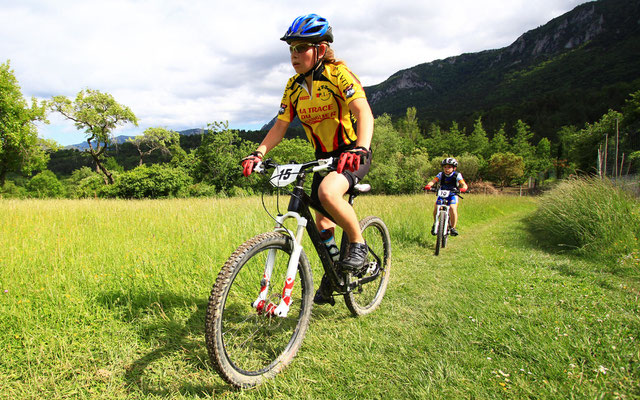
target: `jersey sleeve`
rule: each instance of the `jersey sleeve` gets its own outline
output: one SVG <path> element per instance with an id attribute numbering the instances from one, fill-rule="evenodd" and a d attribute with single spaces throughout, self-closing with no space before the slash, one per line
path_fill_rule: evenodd
<path id="1" fill-rule="evenodd" d="M 337 68 L 338 86 L 348 106 L 353 100 L 360 98 L 366 98 L 364 90 L 358 78 L 349 68 L 342 64 L 339 64 Z"/>
<path id="2" fill-rule="evenodd" d="M 435 181 L 433 182 L 437 182 L 441 181 L 442 177 L 442 172 L 439 172 L 435 177 L 433 180 Z"/>
<path id="3" fill-rule="evenodd" d="M 286 122 L 290 122 L 295 118 L 296 112 L 292 99 L 293 93 L 294 83 L 295 81 L 293 76 L 288 82 L 286 86 L 284 92 L 278 112 L 277 119 L 282 120 Z"/>
<path id="4" fill-rule="evenodd" d="M 461 173 L 458 173 L 456 178 L 456 182 L 464 181 L 463 177 Z"/>

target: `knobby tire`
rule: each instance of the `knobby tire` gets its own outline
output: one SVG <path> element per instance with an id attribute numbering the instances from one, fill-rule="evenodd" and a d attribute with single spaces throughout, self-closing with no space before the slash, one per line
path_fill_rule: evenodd
<path id="1" fill-rule="evenodd" d="M 351 279 L 364 279 L 378 274 L 375 280 L 362 284 L 344 295 L 345 304 L 354 316 L 360 316 L 368 314 L 375 310 L 380 304 L 386 291 L 390 275 L 391 257 L 391 248 L 389 230 L 380 218 L 374 216 L 370 216 L 360 220 L 360 227 L 366 243 L 369 248 L 369 252 L 366 264 L 368 269 L 362 274 Z"/>
<path id="2" fill-rule="evenodd" d="M 270 284 L 268 301 L 278 306 L 285 280 L 287 264 L 292 250 L 291 238 L 279 232 L 269 232 L 258 235 L 242 244 L 228 259 L 218 275 L 210 296 L 206 314 L 205 333 L 206 345 L 211 362 L 218 373 L 228 383 L 239 388 L 253 387 L 274 376 L 290 363 L 301 345 L 310 321 L 313 295 L 313 285 L 310 264 L 303 250 L 300 258 L 296 280 L 293 289 L 291 307 L 287 317 L 268 316 L 258 313 L 251 304 L 258 296 L 266 259 L 270 249 L 275 249 L 277 255 Z"/>

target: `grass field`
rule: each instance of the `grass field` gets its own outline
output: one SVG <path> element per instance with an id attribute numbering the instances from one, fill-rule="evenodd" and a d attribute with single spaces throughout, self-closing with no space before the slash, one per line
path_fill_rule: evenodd
<path id="1" fill-rule="evenodd" d="M 528 234 L 523 221 L 537 208 L 534 199 L 467 195 L 460 206 L 460 236 L 451 239 L 439 257 L 433 257 L 434 239 L 429 233 L 434 196 L 364 197 L 357 200 L 357 214 L 382 216 L 390 229 L 393 255 L 390 285 L 380 309 L 364 318 L 352 318 L 341 300 L 333 307 L 314 307 L 312 322 L 303 346 L 291 365 L 275 379 L 256 389 L 234 392 L 210 367 L 204 341 L 204 315 L 210 289 L 223 261 L 243 240 L 273 227 L 258 198 L 137 201 L 109 200 L 0 200 L 0 399 L 77 399 L 306 398 L 313 399 L 478 398 L 640 398 L 640 261 L 632 259 L 636 274 L 617 274 L 586 257 L 543 251 Z M 309 253 L 317 280 L 320 269 L 315 255 Z M 268 207 L 275 210 L 275 199 L 268 199 Z"/>

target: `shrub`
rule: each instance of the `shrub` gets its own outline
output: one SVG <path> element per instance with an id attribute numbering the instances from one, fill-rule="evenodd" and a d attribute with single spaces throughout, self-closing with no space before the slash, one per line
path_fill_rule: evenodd
<path id="1" fill-rule="evenodd" d="M 58 179 L 53 172 L 46 170 L 37 174 L 31 179 L 27 185 L 27 189 L 31 195 L 38 198 L 59 197 L 63 197 L 65 192 L 63 184 Z"/>
<path id="2" fill-rule="evenodd" d="M 24 198 L 28 197 L 28 194 L 26 188 L 17 185 L 11 181 L 6 181 L 3 187 L 0 187 L 0 198 Z"/>
<path id="3" fill-rule="evenodd" d="M 640 204 L 629 193 L 615 186 L 608 179 L 588 178 L 577 178 L 562 182 L 542 197 L 538 208 L 529 220 L 530 230 L 542 243 L 576 251 L 582 254 L 601 256 L 606 260 L 613 261 L 638 249 L 638 239 L 640 235 Z"/>
<path id="4" fill-rule="evenodd" d="M 141 198 L 182 197 L 187 196 L 189 187 L 193 181 L 186 171 L 180 168 L 175 168 L 159 164 L 155 164 L 151 166 L 143 165 L 120 175 L 115 184 L 115 194 L 119 197 L 140 199 Z"/>

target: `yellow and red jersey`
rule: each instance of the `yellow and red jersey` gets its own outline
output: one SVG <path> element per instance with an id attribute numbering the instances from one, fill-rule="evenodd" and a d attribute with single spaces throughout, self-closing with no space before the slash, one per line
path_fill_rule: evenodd
<path id="1" fill-rule="evenodd" d="M 354 125 L 354 119 L 349 109 L 349 105 L 353 100 L 366 97 L 359 79 L 343 64 L 324 64 L 314 73 L 311 91 L 307 86 L 303 75 L 299 74 L 290 78 L 285 89 L 280 108 L 278 118 L 286 122 L 291 122 L 296 115 L 300 119 L 309 140 L 313 145 L 317 155 L 321 156 L 351 147 L 355 142 L 357 138 Z"/>

